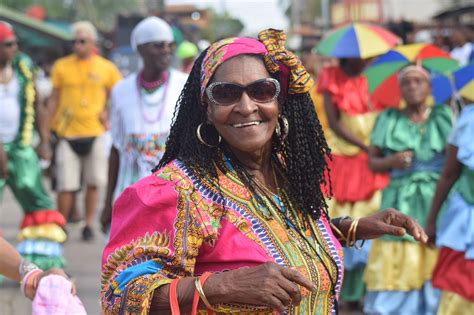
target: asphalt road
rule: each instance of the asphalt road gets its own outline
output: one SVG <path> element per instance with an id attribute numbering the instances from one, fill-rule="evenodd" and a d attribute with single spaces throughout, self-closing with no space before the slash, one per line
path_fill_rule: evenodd
<path id="1" fill-rule="evenodd" d="M 88 314 L 100 314 L 100 258 L 105 242 L 97 226 L 95 227 L 96 233 L 96 237 L 94 241 L 86 243 L 81 240 L 81 228 L 80 224 L 68 225 L 69 240 L 64 244 L 65 250 L 65 254 L 68 264 L 64 270 L 74 278 L 77 287 L 78 295 L 87 310 Z M 0 315 L 27 315 L 31 314 L 31 301 L 24 298 L 19 289 L 19 285 L 6 279 L 0 285 Z M 21 210 L 10 191 L 7 188 L 4 193 L 3 199 L 0 203 L 0 230 L 4 237 L 11 243 L 16 244 L 16 236 L 18 232 L 18 227 L 23 215 Z"/>

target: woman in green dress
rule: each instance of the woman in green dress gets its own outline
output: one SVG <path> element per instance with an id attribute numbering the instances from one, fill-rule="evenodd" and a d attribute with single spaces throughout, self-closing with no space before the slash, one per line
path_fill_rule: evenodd
<path id="1" fill-rule="evenodd" d="M 427 106 L 427 100 L 431 92 L 430 74 L 419 66 L 412 65 L 403 69 L 399 75 L 401 91 L 407 105 L 403 110 L 389 109 L 381 114 L 372 133 L 371 146 L 369 152 L 369 163 L 372 171 L 390 171 L 390 184 L 383 192 L 381 209 L 388 205 L 417 220 L 422 226 L 426 226 L 426 222 L 440 172 L 444 163 L 444 154 L 448 135 L 451 129 L 451 112 L 448 106 Z M 364 311 L 369 314 L 435 314 L 439 299 L 439 291 L 433 288 L 430 281 L 438 252 L 415 242 L 410 236 L 397 239 L 387 236 L 373 242 L 364 278 L 368 291 Z"/>

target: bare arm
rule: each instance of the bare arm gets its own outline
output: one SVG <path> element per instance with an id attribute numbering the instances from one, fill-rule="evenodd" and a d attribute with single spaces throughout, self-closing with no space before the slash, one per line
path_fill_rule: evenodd
<path id="1" fill-rule="evenodd" d="M 16 251 L 14 247 L 1 237 L 0 238 L 0 274 L 2 274 L 9 278 L 18 282 L 22 279 L 19 272 L 19 268 L 21 260 L 20 254 Z"/>
<path id="2" fill-rule="evenodd" d="M 348 142 L 360 148 L 364 151 L 367 151 L 367 146 L 359 139 L 348 130 L 344 125 L 340 123 L 340 115 L 339 111 L 335 105 L 333 104 L 331 95 L 325 91 L 324 96 L 324 104 L 328 120 L 329 125 L 333 132 L 338 136 Z"/>
<path id="3" fill-rule="evenodd" d="M 457 156 L 458 148 L 452 145 L 448 145 L 447 150 L 447 157 L 445 165 L 438 182 L 430 211 L 427 222 L 427 233 L 430 238 L 430 243 L 434 244 L 435 231 L 436 227 L 436 221 L 440 210 L 443 203 L 446 199 L 449 192 L 455 183 L 459 178 L 461 174 L 462 170 L 462 164 L 458 161 Z"/>
<path id="4" fill-rule="evenodd" d="M 413 152 L 409 151 L 404 151 L 389 155 L 385 157 L 382 152 L 378 147 L 374 146 L 370 146 L 368 149 L 369 157 L 369 166 L 372 171 L 377 172 L 384 172 L 389 171 L 392 169 L 406 169 L 410 167 L 412 163 Z"/>
<path id="5" fill-rule="evenodd" d="M 300 302 L 302 297 L 298 285 L 302 286 L 311 291 L 314 291 L 314 285 L 306 278 L 298 272 L 289 268 L 282 267 L 274 263 L 266 263 L 257 267 L 247 268 L 243 268 L 212 275 L 204 285 L 203 290 L 208 300 L 212 305 L 221 304 L 243 304 L 265 306 L 277 310 L 281 312 L 290 303 L 297 306 Z M 194 277 L 188 277 L 181 280 L 178 286 L 178 299 L 182 313 L 191 310 L 194 291 Z M 169 295 L 169 285 L 165 285 L 155 290 L 150 310 L 150 314 L 170 314 Z M 200 308 L 204 308 L 204 304 L 200 304 Z"/>
<path id="6" fill-rule="evenodd" d="M 111 221 L 112 215 L 112 208 L 114 192 L 115 191 L 118 174 L 120 159 L 118 150 L 112 145 L 110 152 L 109 160 L 108 179 L 108 183 L 107 187 L 105 203 L 101 216 L 101 223 L 103 232 L 106 233 Z"/>
<path id="7" fill-rule="evenodd" d="M 46 100 L 40 97 L 38 93 L 35 93 L 36 97 L 35 99 L 36 119 L 36 123 L 38 131 L 40 138 L 40 142 L 37 149 L 38 154 L 42 159 L 49 160 L 51 159 L 52 155 L 50 143 L 50 116 L 46 101 Z"/>
<path id="8" fill-rule="evenodd" d="M 56 113 L 59 102 L 59 89 L 57 88 L 53 88 L 51 95 L 48 100 L 47 106 L 48 110 L 49 117 L 53 118 Z M 51 127 L 51 121 L 49 121 L 49 127 Z"/>

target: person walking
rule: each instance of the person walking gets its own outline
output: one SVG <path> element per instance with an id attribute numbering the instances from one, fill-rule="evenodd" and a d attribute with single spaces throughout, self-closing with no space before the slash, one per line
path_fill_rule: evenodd
<path id="1" fill-rule="evenodd" d="M 49 134 L 47 120 L 47 109 L 36 93 L 33 63 L 28 56 L 18 51 L 17 40 L 14 30 L 9 24 L 0 21 L 0 177 L 0 197 L 6 185 L 9 186 L 24 212 L 24 217 L 20 227 L 18 250 L 21 254 L 44 270 L 55 267 L 63 267 L 65 263 L 62 244 L 67 238 L 62 228 L 65 224 L 65 220 L 61 213 L 56 210 L 52 201 L 44 188 L 42 174 L 38 157 L 44 160 L 51 160 L 51 151 L 49 145 Z M 32 145 L 35 121 L 38 127 L 40 142 L 37 149 L 38 155 Z"/>
<path id="2" fill-rule="evenodd" d="M 157 17 L 148 17 L 139 23 L 132 32 L 131 39 L 131 45 L 139 54 L 143 61 L 143 68 L 137 73 L 132 74 L 120 82 L 113 88 L 111 96 L 111 110 L 110 119 L 112 138 L 112 146 L 109 159 L 109 169 L 107 195 L 101 217 L 102 231 L 107 231 L 111 219 L 112 203 L 125 188 L 151 173 L 163 155 L 176 104 L 186 81 L 187 75 L 170 67 L 174 51 L 172 47 L 174 39 L 171 27 L 163 20 Z"/>
<path id="3" fill-rule="evenodd" d="M 73 54 L 57 60 L 52 69 L 53 92 L 50 98 L 50 109 L 54 114 L 52 124 L 52 130 L 58 138 L 55 153 L 56 185 L 58 208 L 67 219 L 76 202 L 76 194 L 85 185 L 85 206 L 86 210 L 85 225 L 82 231 L 82 240 L 90 240 L 94 236 L 91 226 L 93 222 L 98 200 L 98 187 L 105 186 L 107 179 L 107 163 L 106 140 L 104 134 L 107 128 L 106 104 L 109 93 L 114 85 L 122 78 L 119 71 L 111 62 L 96 54 L 97 31 L 91 23 L 86 21 L 81 21 L 73 25 L 74 38 L 73 47 Z"/>

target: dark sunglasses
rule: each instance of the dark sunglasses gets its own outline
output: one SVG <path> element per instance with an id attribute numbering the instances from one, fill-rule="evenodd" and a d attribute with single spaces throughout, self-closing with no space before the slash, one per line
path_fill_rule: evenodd
<path id="1" fill-rule="evenodd" d="M 175 42 L 170 42 L 162 41 L 158 42 L 151 42 L 146 44 L 155 48 L 162 50 L 162 49 L 167 48 L 173 49 L 176 48 L 176 44 Z"/>
<path id="2" fill-rule="evenodd" d="M 87 40 L 85 39 L 74 39 L 73 41 L 72 39 L 72 44 L 75 45 L 75 44 L 79 44 L 83 45 L 87 43 Z"/>
<path id="3" fill-rule="evenodd" d="M 1 43 L 3 44 L 1 45 L 7 48 L 10 48 L 15 46 L 19 43 L 16 41 L 10 41 L 8 42 Z"/>
<path id="4" fill-rule="evenodd" d="M 242 86 L 234 83 L 218 82 L 211 83 L 206 89 L 206 93 L 210 101 L 218 105 L 228 106 L 236 103 L 240 100 L 243 93 L 245 91 L 251 100 L 260 103 L 266 103 L 275 100 L 278 96 L 280 92 L 280 85 L 277 79 L 267 78 L 252 82 L 246 86 Z"/>

